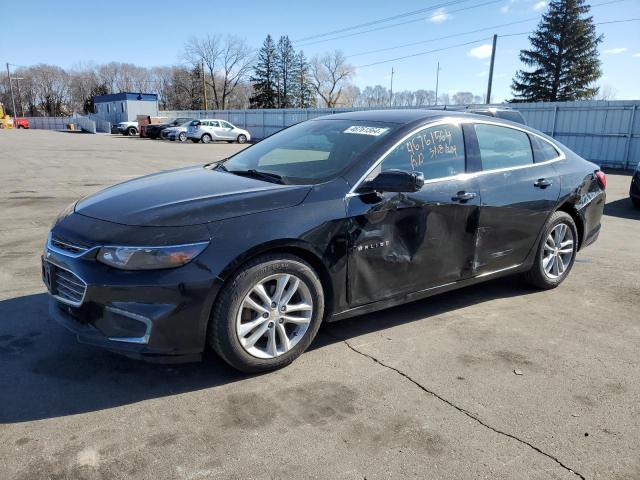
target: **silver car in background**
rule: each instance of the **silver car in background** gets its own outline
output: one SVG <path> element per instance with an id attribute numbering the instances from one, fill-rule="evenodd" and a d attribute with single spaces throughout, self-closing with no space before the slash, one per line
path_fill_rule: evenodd
<path id="1" fill-rule="evenodd" d="M 187 131 L 187 138 L 191 140 L 195 143 L 201 142 L 206 143 L 213 141 L 226 141 L 231 142 L 235 141 L 242 144 L 252 139 L 248 131 L 239 128 L 224 120 L 218 119 L 198 119 L 189 123 Z"/>
<path id="2" fill-rule="evenodd" d="M 167 139 L 173 141 L 177 140 L 184 143 L 187 139 L 187 133 L 188 127 L 192 121 L 188 121 L 180 125 L 172 127 L 166 128 L 161 132 L 161 139 Z"/>

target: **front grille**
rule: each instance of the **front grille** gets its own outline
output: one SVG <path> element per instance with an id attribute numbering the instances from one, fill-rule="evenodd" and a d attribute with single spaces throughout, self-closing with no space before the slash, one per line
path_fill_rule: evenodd
<path id="1" fill-rule="evenodd" d="M 51 237 L 51 245 L 56 248 L 70 253 L 74 255 L 80 255 L 85 252 L 89 250 L 89 248 L 84 246 L 65 241 L 55 237 Z"/>
<path id="2" fill-rule="evenodd" d="M 83 300 L 87 286 L 84 281 L 70 271 L 63 269 L 49 262 L 48 266 L 50 278 L 50 290 L 52 294 L 62 301 L 74 305 L 80 305 Z"/>

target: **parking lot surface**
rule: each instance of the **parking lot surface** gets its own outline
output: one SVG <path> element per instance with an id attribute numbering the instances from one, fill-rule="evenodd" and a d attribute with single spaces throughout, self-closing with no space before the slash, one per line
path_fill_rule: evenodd
<path id="1" fill-rule="evenodd" d="M 252 376 L 237 373 L 211 354 L 202 363 L 170 366 L 143 363 L 76 343 L 74 336 L 48 318 L 46 294 L 40 278 L 40 256 L 49 226 L 58 212 L 73 200 L 113 183 L 151 172 L 224 158 L 242 147 L 228 144 L 180 144 L 118 136 L 71 134 L 43 131 L 2 131 L 0 139 L 0 479 L 125 479 L 317 478 L 374 479 L 399 478 L 462 479 L 640 479 L 640 363 L 638 359 L 640 340 L 640 216 L 627 199 L 630 175 L 609 173 L 608 197 L 600 240 L 580 253 L 568 280 L 555 290 L 540 293 L 509 277 L 323 327 L 310 350 L 292 365 L 274 373 Z"/>

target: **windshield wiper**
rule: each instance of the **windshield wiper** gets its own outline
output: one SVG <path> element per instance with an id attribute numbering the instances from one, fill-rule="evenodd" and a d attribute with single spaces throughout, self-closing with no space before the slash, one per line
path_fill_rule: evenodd
<path id="1" fill-rule="evenodd" d="M 255 169 L 241 170 L 228 170 L 224 167 L 225 170 L 229 172 L 234 174 L 260 178 L 264 180 L 269 181 L 273 183 L 285 184 L 286 183 L 283 176 L 274 173 L 261 171 Z"/>

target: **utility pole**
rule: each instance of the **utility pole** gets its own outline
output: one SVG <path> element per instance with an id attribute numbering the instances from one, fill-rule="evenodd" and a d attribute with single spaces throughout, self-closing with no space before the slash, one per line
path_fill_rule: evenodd
<path id="1" fill-rule="evenodd" d="M 490 67 L 488 79 L 487 93 L 486 98 L 486 104 L 491 104 L 491 96 L 493 76 L 495 56 L 496 50 L 497 38 L 498 38 L 497 34 L 493 34 L 493 43 L 490 63 Z"/>
<path id="2" fill-rule="evenodd" d="M 7 76 L 9 81 L 10 91 L 12 101 L 13 109 L 13 115 L 15 118 L 17 113 L 16 111 L 16 107 L 11 80 L 10 72 L 9 68 L 9 64 L 7 61 L 6 66 L 7 72 Z"/>
<path id="3" fill-rule="evenodd" d="M 12 77 L 12 80 L 15 80 L 17 83 L 18 97 L 18 101 L 20 108 L 21 113 L 21 117 L 24 117 L 24 111 L 22 99 L 21 94 L 20 84 L 20 80 L 24 80 L 24 78 L 22 77 Z"/>
<path id="4" fill-rule="evenodd" d="M 439 78 L 439 73 L 440 69 L 439 62 L 438 60 L 437 66 L 436 79 L 435 98 L 435 104 L 433 105 L 437 105 L 438 103 L 438 98 Z"/>
<path id="5" fill-rule="evenodd" d="M 390 105 L 388 106 L 392 106 L 393 100 L 393 83 L 394 71 L 393 66 L 391 70 L 390 87 Z"/>
<path id="6" fill-rule="evenodd" d="M 206 89 L 205 73 L 204 66 L 204 62 L 202 59 L 201 63 L 202 79 L 203 92 L 204 98 L 204 107 L 205 111 L 208 110 L 207 92 Z"/>

